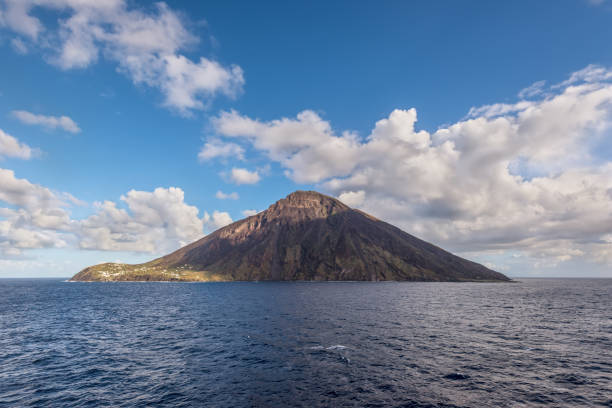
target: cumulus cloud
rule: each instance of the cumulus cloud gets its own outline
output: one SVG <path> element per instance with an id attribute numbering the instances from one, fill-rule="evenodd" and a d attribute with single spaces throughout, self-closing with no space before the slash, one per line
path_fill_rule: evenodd
<path id="1" fill-rule="evenodd" d="M 17 178 L 12 170 L 4 169 L 0 169 L 0 200 L 8 203 L 14 206 L 25 208 L 29 210 L 36 209 L 43 209 L 58 207 L 65 203 L 57 195 L 47 188 L 36 184 L 30 183 L 29 180 Z"/>
<path id="2" fill-rule="evenodd" d="M 360 190 L 358 191 L 348 191 L 341 193 L 338 197 L 338 199 L 347 205 L 351 207 L 359 207 L 364 203 L 365 199 L 365 191 Z"/>
<path id="3" fill-rule="evenodd" d="M 224 142 L 218 139 L 213 139 L 206 142 L 198 154 L 198 159 L 203 162 L 216 158 L 231 158 L 240 160 L 244 160 L 244 149 L 236 143 Z"/>
<path id="4" fill-rule="evenodd" d="M 127 208 L 119 208 L 116 202 L 108 201 L 96 203 L 97 209 L 96 213 L 81 221 L 77 232 L 80 236 L 80 247 L 86 249 L 95 249 L 113 251 L 131 251 L 160 253 L 175 249 L 191 242 L 203 236 L 206 217 L 199 219 L 197 207 L 184 203 L 184 193 L 182 189 L 174 187 L 168 188 L 157 188 L 151 192 L 131 190 L 120 198 Z"/>
<path id="5" fill-rule="evenodd" d="M 103 58 L 116 63 L 119 71 L 127 75 L 137 84 L 144 84 L 158 89 L 164 94 L 164 105 L 187 115 L 193 110 L 206 108 L 211 98 L 218 94 L 233 96 L 241 91 L 244 80 L 242 69 L 235 65 L 225 66 L 216 61 L 203 57 L 193 61 L 181 53 L 191 49 L 199 40 L 185 27 L 185 16 L 172 10 L 163 2 L 156 3 L 151 9 L 138 9 L 130 6 L 126 0 L 92 1 L 58 0 L 0 0 L 0 25 L 21 35 L 19 49 L 27 48 L 26 40 L 46 53 L 48 61 L 64 70 L 84 68 Z M 56 24 L 45 25 L 36 15 L 39 11 L 57 17 Z"/>
<path id="6" fill-rule="evenodd" d="M 232 168 L 229 176 L 229 180 L 234 183 L 239 185 L 242 184 L 254 184 L 260 181 L 261 178 L 258 171 L 250 171 L 246 169 L 242 168 Z"/>
<path id="7" fill-rule="evenodd" d="M 232 222 L 230 215 L 226 212 L 214 211 L 211 216 L 207 211 L 200 218 L 198 208 L 185 202 L 183 190 L 175 187 L 157 188 L 152 192 L 132 190 L 120 197 L 119 202 L 105 201 L 94 204 L 94 213 L 83 219 L 72 219 L 69 209 L 73 205 L 83 205 L 81 201 L 67 193 L 59 193 L 17 177 L 12 170 L 0 169 L 0 255 L 7 257 L 21 257 L 23 250 L 54 247 L 76 247 L 95 250 L 143 252 L 164 254 L 196 240 L 208 233 Z M 2 202 L 9 205 L 3 207 Z"/>
<path id="8" fill-rule="evenodd" d="M 22 110 L 12 111 L 13 116 L 23 123 L 30 125 L 39 125 L 51 129 L 57 129 L 59 128 L 71 133 L 79 133 L 81 130 L 74 120 L 67 116 L 49 116 L 37 114 Z"/>
<path id="9" fill-rule="evenodd" d="M 237 192 L 225 193 L 220 190 L 216 192 L 215 197 L 218 199 L 224 200 L 228 199 L 235 200 L 239 199 L 239 196 Z"/>
<path id="10" fill-rule="evenodd" d="M 29 11 L 32 6 L 32 2 L 19 0 L 5 0 L 0 9 L 0 23 L 6 26 L 17 33 L 27 37 L 32 40 L 37 40 L 40 33 L 43 29 L 41 22 L 36 18 L 29 15 Z"/>
<path id="11" fill-rule="evenodd" d="M 24 159 L 30 159 L 35 151 L 27 145 L 18 141 L 16 138 L 6 133 L 0 128 L 0 159 L 4 157 L 10 157 Z"/>
<path id="12" fill-rule="evenodd" d="M 224 112 L 212 121 L 219 137 L 246 141 L 285 168 L 287 176 L 298 183 L 311 183 L 379 217 L 390 221 L 419 236 L 458 251 L 497 251 L 520 250 L 535 259 L 553 264 L 579 257 L 607 262 L 611 259 L 612 245 L 602 237 L 609 236 L 612 223 L 612 164 L 593 157 L 593 150 L 610 133 L 612 114 L 612 73 L 603 67 L 591 66 L 571 75 L 568 81 L 532 95 L 540 98 L 509 104 L 496 104 L 471 109 L 467 118 L 433 132 L 415 129 L 417 114 L 415 109 L 395 110 L 387 117 L 377 122 L 369 135 L 362 140 L 352 132 L 334 133 L 331 124 L 312 111 L 305 111 L 292 118 L 263 121 L 246 117 L 234 111 Z"/>
<path id="13" fill-rule="evenodd" d="M 300 183 L 313 183 L 325 178 L 329 172 L 341 175 L 348 174 L 352 166 L 351 162 L 357 158 L 351 156 L 357 154 L 359 145 L 356 135 L 347 131 L 340 136 L 334 135 L 329 123 L 325 121 L 315 112 L 306 110 L 298 114 L 295 120 L 285 118 L 268 122 L 263 122 L 245 117 L 234 111 L 224 112 L 212 121 L 219 134 L 226 137 L 243 138 L 251 142 L 256 149 L 266 152 L 271 159 L 280 162 L 289 172 L 289 177 Z M 335 155 L 341 152 L 341 156 Z"/>
<path id="14" fill-rule="evenodd" d="M 78 228 L 75 232 L 78 236 L 80 248 L 110 251 L 127 251 L 163 254 L 172 251 L 203 237 L 205 233 L 213 231 L 232 222 L 231 216 L 227 212 L 213 211 L 212 215 L 207 212 L 200 218 L 198 208 L 185 203 L 183 190 L 176 187 L 158 188 L 151 192 L 132 190 L 120 198 L 127 208 L 120 208 L 117 203 L 110 201 L 96 203 L 97 212 L 87 218 L 78 222 Z"/>
<path id="15" fill-rule="evenodd" d="M 204 216 L 204 222 L 207 228 L 212 231 L 216 230 L 232 223 L 233 221 L 229 213 L 225 212 L 220 212 L 215 210 L 212 215 L 211 215 L 206 212 Z"/>
<path id="16" fill-rule="evenodd" d="M 16 178 L 13 171 L 5 169 L 0 169 L 0 202 L 8 203 L 11 207 L 0 207 L 0 254 L 12 256 L 19 255 L 23 249 L 54 247 L 62 247 L 67 244 L 63 232 L 71 228 L 69 215 L 65 208 L 67 204 L 60 196 L 45 187 L 31 183 L 27 180 Z"/>

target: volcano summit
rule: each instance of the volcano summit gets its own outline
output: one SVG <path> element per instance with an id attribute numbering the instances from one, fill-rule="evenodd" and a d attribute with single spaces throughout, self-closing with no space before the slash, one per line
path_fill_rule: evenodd
<path id="1" fill-rule="evenodd" d="M 143 264 L 134 265 L 107 263 L 86 268 L 73 277 L 71 281 L 255 281 L 264 280 L 287 281 L 297 280 L 410 281 L 509 281 L 507 277 L 484 266 L 456 256 L 361 211 L 352 209 L 338 200 L 314 191 L 297 191 L 273 204 L 266 210 L 222 228 L 168 255 Z"/>

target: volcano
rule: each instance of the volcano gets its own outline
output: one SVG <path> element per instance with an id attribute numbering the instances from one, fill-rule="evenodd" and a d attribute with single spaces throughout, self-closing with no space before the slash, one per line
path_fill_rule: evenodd
<path id="1" fill-rule="evenodd" d="M 147 263 L 134 265 L 108 263 L 87 267 L 73 277 L 73 281 L 327 281 L 510 281 L 507 277 L 482 265 L 454 255 L 361 211 L 353 209 L 336 199 L 313 191 L 297 191 L 273 204 L 266 210 L 226 226 L 172 253 Z"/>

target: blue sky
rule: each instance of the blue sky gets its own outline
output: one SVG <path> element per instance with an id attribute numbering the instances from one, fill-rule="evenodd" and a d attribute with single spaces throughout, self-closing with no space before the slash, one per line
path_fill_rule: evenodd
<path id="1" fill-rule="evenodd" d="M 0 202 L 0 276 L 70 276 L 86 265 L 107 261 L 140 262 L 164 253 L 243 216 L 244 210 L 261 210 L 296 189 L 316 189 L 340 198 L 428 240 L 514 276 L 609 276 L 612 262 L 611 131 L 612 3 L 606 1 L 494 2 L 232 2 L 169 2 L 161 4 L 116 0 L 81 3 L 69 0 L 0 2 L 0 168 L 4 170 Z"/>

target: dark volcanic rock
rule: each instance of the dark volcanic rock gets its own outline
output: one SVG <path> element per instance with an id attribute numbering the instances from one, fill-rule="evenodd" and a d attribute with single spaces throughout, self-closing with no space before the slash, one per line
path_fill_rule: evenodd
<path id="1" fill-rule="evenodd" d="M 352 209 L 334 198 L 312 191 L 297 191 L 270 206 L 267 210 L 222 228 L 203 238 L 168 255 L 142 265 L 105 264 L 87 268 L 75 276 L 73 280 L 331 280 L 493 281 L 509 281 L 507 277 L 478 264 L 456 256 L 358 210 Z"/>

